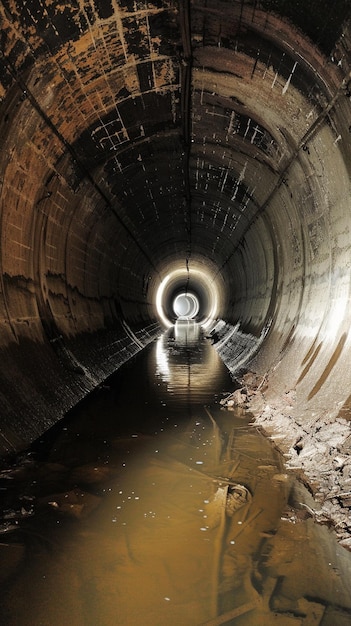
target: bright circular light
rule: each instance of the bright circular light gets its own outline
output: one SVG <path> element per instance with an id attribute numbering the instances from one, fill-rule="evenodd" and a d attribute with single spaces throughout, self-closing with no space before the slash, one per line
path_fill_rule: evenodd
<path id="1" fill-rule="evenodd" d="M 178 294 L 173 303 L 173 309 L 178 318 L 182 318 L 193 319 L 197 314 L 199 310 L 199 303 L 198 299 L 195 294 L 189 293 L 182 293 Z"/>
<path id="2" fill-rule="evenodd" d="M 157 291 L 156 298 L 156 309 L 162 323 L 168 328 L 172 326 L 172 324 L 168 318 L 165 315 L 163 307 L 163 295 L 166 287 L 172 277 L 172 274 L 168 274 L 162 281 Z"/>
<path id="3" fill-rule="evenodd" d="M 205 329 L 218 315 L 218 309 L 220 298 L 221 288 L 221 282 L 218 278 L 215 282 L 210 273 L 197 268 L 191 268 L 189 273 L 183 268 L 177 268 L 170 271 L 163 279 L 157 289 L 155 297 L 156 311 L 160 321 L 167 328 L 173 326 L 174 318 L 183 316 L 189 319 L 194 319 L 198 314 L 201 318 L 201 324 Z M 186 283 L 189 283 L 189 277 L 190 281 L 194 280 L 201 290 L 206 290 L 207 298 L 206 313 L 200 310 L 200 301 L 198 297 L 194 292 L 185 290 L 173 297 L 172 303 L 167 304 L 168 293 L 172 285 L 182 280 Z M 180 299 L 180 303 L 181 308 L 178 313 L 174 308 L 177 297 L 186 295 L 189 299 L 188 301 Z M 173 309 L 174 317 L 170 313 L 170 308 Z"/>

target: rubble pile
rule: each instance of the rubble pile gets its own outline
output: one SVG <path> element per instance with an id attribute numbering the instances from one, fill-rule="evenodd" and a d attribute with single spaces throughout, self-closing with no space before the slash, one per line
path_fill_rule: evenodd
<path id="1" fill-rule="evenodd" d="M 268 399 L 265 395 L 267 388 L 267 379 L 249 371 L 241 379 L 242 386 L 221 402 L 227 407 L 243 407 L 253 414 L 255 422 L 276 444 L 287 460 L 286 467 L 299 472 L 301 478 L 313 495 L 315 506 L 309 508 L 309 513 L 316 521 L 334 528 L 341 545 L 351 551 L 351 435 L 350 422 L 343 418 L 332 418 L 328 412 L 306 420 L 305 416 L 300 419 L 294 414 L 295 390 L 290 390 L 282 396 Z"/>

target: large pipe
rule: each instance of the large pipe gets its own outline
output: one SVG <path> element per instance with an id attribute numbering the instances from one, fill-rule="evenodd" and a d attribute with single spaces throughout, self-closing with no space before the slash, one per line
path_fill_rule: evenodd
<path id="1" fill-rule="evenodd" d="M 321 10 L 315 17 L 316 30 L 301 15 L 300 3 L 289 3 L 289 16 L 272 14 L 269 2 L 191 2 L 180 19 L 177 2 L 99 2 L 88 12 L 85 5 L 15 1 L 1 3 L 2 53 L 0 60 L 1 118 L 0 123 L 1 235 L 1 361 L 0 365 L 1 449 L 4 453 L 24 446 L 57 421 L 72 406 L 117 367 L 150 341 L 172 317 L 172 303 L 177 294 L 192 290 L 199 300 L 202 322 L 217 318 L 257 339 L 257 354 L 250 353 L 250 367 L 268 376 L 275 393 L 296 390 L 295 413 L 313 419 L 327 407 L 332 420 L 351 396 L 349 375 L 350 279 L 350 34 L 347 10 L 329 10 L 333 34 L 325 20 L 328 3 L 321 0 Z M 162 298 L 156 294 L 171 273 Z M 185 83 L 188 96 L 180 95 Z"/>

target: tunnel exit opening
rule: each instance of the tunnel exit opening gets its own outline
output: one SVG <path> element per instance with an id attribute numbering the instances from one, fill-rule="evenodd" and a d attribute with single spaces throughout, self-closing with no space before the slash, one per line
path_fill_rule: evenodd
<path id="1" fill-rule="evenodd" d="M 173 307 L 174 312 L 178 319 L 184 319 L 188 320 L 196 318 L 199 311 L 200 306 L 199 301 L 196 295 L 192 293 L 181 293 L 174 298 Z"/>
<path id="2" fill-rule="evenodd" d="M 188 272 L 185 267 L 174 267 L 167 273 L 154 293 L 155 310 L 160 321 L 165 328 L 173 326 L 178 319 L 195 320 L 205 328 L 218 318 L 219 313 L 225 302 L 224 285 L 222 277 L 209 263 L 207 267 L 203 262 L 201 269 L 198 264 L 194 263 L 194 267 Z"/>

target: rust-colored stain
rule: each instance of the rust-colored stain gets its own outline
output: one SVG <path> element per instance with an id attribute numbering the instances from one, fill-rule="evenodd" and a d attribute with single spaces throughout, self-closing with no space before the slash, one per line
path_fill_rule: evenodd
<path id="1" fill-rule="evenodd" d="M 335 350 L 334 350 L 333 354 L 328 363 L 322 374 L 316 383 L 311 391 L 308 396 L 308 400 L 312 399 L 320 389 L 323 385 L 330 374 L 336 363 L 339 358 L 347 338 L 347 333 L 344 333 L 341 337 Z"/>
<path id="2" fill-rule="evenodd" d="M 311 346 L 305 356 L 301 364 L 301 366 L 305 365 L 305 364 L 310 358 L 313 353 L 313 351 L 317 342 L 317 337 L 313 342 Z"/>
<path id="3" fill-rule="evenodd" d="M 318 355 L 322 347 L 323 343 L 324 342 L 320 342 L 314 352 L 313 351 L 313 345 L 311 348 L 308 353 L 309 356 L 311 353 L 310 359 L 306 366 L 303 370 L 296 384 L 299 384 L 304 378 L 309 371 L 314 362 Z M 304 363 L 308 357 L 307 354 L 303 362 Z"/>
<path id="4" fill-rule="evenodd" d="M 292 342 L 294 333 L 296 328 L 294 323 L 294 325 L 291 328 L 286 337 L 281 349 L 281 353 L 283 353 L 291 343 Z"/>
<path id="5" fill-rule="evenodd" d="M 351 421 L 351 394 L 346 400 L 340 410 L 337 417 L 340 418 L 350 421 Z"/>

